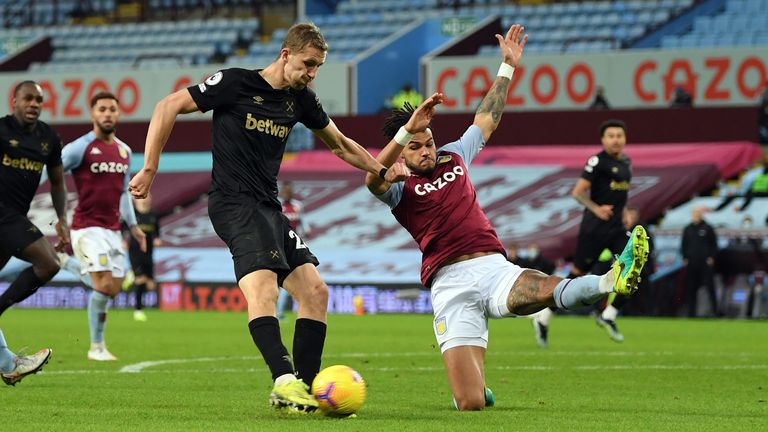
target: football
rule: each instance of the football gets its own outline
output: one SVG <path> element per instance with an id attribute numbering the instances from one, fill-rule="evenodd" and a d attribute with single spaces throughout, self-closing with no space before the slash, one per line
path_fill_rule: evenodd
<path id="1" fill-rule="evenodd" d="M 325 415 L 334 416 L 347 416 L 356 413 L 363 405 L 366 395 L 366 384 L 360 374 L 350 367 L 343 365 L 334 365 L 324 369 L 317 375 L 312 384 L 312 392 L 318 403 L 319 408 Z"/>

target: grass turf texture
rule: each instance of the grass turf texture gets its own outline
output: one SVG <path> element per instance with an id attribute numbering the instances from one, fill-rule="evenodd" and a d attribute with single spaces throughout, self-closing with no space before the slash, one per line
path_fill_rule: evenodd
<path id="1" fill-rule="evenodd" d="M 450 392 L 428 315 L 331 316 L 323 366 L 347 364 L 360 372 L 369 386 L 366 404 L 354 420 L 279 413 L 268 406 L 267 398 L 272 385 L 269 374 L 248 334 L 245 315 L 232 313 L 164 313 L 149 311 L 149 323 L 134 323 L 131 311 L 110 311 L 106 341 L 119 362 L 99 363 L 87 361 L 88 333 L 85 311 L 11 309 L 3 315 L 0 324 L 13 351 L 25 345 L 30 353 L 47 345 L 55 350 L 51 361 L 40 374 L 28 377 L 15 387 L 0 387 L 0 430 L 104 431 L 109 430 L 206 430 L 380 431 L 389 430 L 468 431 L 525 430 L 752 431 L 768 429 L 768 322 L 620 318 L 619 325 L 627 340 L 616 345 L 589 317 L 556 317 L 552 322 L 549 350 L 536 348 L 529 319 L 492 320 L 486 370 L 487 382 L 496 395 L 496 406 L 476 414 L 453 411 Z M 136 373 L 119 372 L 124 367 L 147 361 L 170 361 L 149 366 Z M 285 345 L 292 345 L 292 319 L 282 324 Z"/>

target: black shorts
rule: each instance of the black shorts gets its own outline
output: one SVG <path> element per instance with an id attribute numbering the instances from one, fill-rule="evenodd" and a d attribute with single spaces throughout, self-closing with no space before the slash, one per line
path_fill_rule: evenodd
<path id="1" fill-rule="evenodd" d="M 209 217 L 218 236 L 227 244 L 233 257 L 235 273 L 238 281 L 248 274 L 258 270 L 267 269 L 276 272 L 280 285 L 295 268 L 307 263 L 317 266 L 319 264 L 317 259 L 307 246 L 290 227 L 288 220 L 279 209 L 263 205 L 247 195 L 233 197 L 214 192 L 209 196 L 208 207 Z"/>
<path id="2" fill-rule="evenodd" d="M 151 254 L 145 253 L 140 251 L 136 252 L 130 249 L 129 256 L 131 266 L 135 276 L 145 276 L 150 279 L 154 279 L 154 263 Z"/>
<path id="3" fill-rule="evenodd" d="M 28 246 L 44 236 L 41 231 L 25 216 L 3 207 L 3 214 L 0 214 L 0 253 L 4 255 L 20 257 L 21 252 Z"/>
<path id="4" fill-rule="evenodd" d="M 614 254 L 620 254 L 629 239 L 625 229 L 621 228 L 600 232 L 580 230 L 579 234 L 577 247 L 573 259 L 573 265 L 580 270 L 584 272 L 590 272 L 597 262 L 599 257 L 603 250 L 607 248 Z"/>

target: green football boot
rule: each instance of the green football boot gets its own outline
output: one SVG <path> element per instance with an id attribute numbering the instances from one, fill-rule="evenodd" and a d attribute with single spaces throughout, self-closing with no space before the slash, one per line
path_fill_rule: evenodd
<path id="1" fill-rule="evenodd" d="M 638 224 L 632 231 L 629 239 L 621 255 L 617 256 L 612 266 L 614 277 L 614 292 L 627 296 L 635 292 L 639 286 L 640 278 L 640 273 L 648 258 L 649 252 L 649 246 L 647 233 L 643 227 Z"/>
<path id="2" fill-rule="evenodd" d="M 309 387 L 302 381 L 298 379 L 294 379 L 287 383 L 282 385 L 275 385 L 270 396 L 270 404 L 276 408 L 286 408 L 298 412 L 304 412 L 308 413 L 317 410 L 318 404 L 313 395 L 309 391 Z"/>

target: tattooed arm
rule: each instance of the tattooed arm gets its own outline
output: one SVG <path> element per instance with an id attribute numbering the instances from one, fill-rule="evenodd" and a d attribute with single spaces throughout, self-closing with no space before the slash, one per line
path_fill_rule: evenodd
<path id="1" fill-rule="evenodd" d="M 500 75 L 496 79 L 477 109 L 473 124 L 481 128 L 484 140 L 486 143 L 495 130 L 499 123 L 503 112 L 511 79 Z M 502 53 L 503 62 L 507 65 L 513 67 L 517 67 L 521 58 L 523 49 L 528 37 L 527 34 L 523 35 L 524 28 L 521 25 L 515 24 L 510 27 L 505 38 L 498 34 L 495 35 L 499 43 Z"/>

